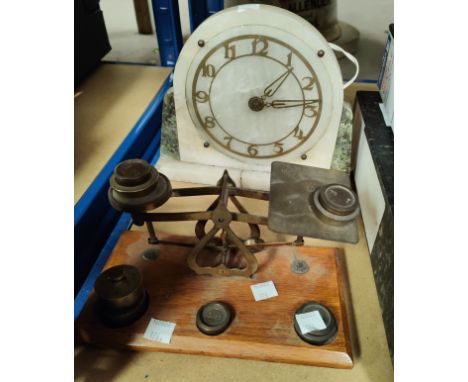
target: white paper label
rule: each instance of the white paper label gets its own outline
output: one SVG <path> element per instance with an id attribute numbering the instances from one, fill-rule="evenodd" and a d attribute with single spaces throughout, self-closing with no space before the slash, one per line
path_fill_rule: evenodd
<path id="1" fill-rule="evenodd" d="M 176 324 L 171 322 L 163 321 L 152 318 L 151 319 L 147 327 L 143 337 L 146 339 L 167 344 L 169 344 L 171 340 L 172 335 L 175 328 Z"/>
<path id="2" fill-rule="evenodd" d="M 299 314 L 295 315 L 296 319 L 302 334 L 306 334 L 311 332 L 325 329 L 326 325 L 319 311 L 316 310 L 311 312 Z"/>
<path id="3" fill-rule="evenodd" d="M 259 301 L 267 299 L 278 296 L 278 293 L 272 281 L 267 281 L 267 282 L 251 285 L 252 294 L 253 294 L 255 301 Z"/>

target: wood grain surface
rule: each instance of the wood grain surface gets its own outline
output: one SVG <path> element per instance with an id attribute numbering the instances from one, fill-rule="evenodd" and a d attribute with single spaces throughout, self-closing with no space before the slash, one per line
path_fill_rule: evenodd
<path id="1" fill-rule="evenodd" d="M 347 311 L 346 286 L 343 282 L 340 251 L 334 248 L 295 247 L 285 246 L 273 248 L 255 254 L 260 266 L 253 278 L 199 276 L 186 266 L 186 258 L 191 248 L 175 246 L 160 245 L 160 255 L 157 260 L 149 261 L 142 258 L 141 253 L 150 246 L 147 242 L 147 233 L 139 231 L 128 231 L 123 234 L 107 263 L 105 269 L 118 264 L 132 264 L 142 271 L 145 287 L 150 297 L 150 306 L 144 316 L 132 325 L 124 328 L 112 329 L 103 326 L 94 315 L 92 307 L 95 298 L 92 294 L 76 324 L 76 331 L 80 341 L 97 345 L 125 347 L 137 350 L 197 354 L 309 365 L 315 365 L 338 368 L 353 368 Z M 332 310 L 338 321 L 338 335 L 330 345 L 315 346 L 302 342 L 293 329 L 293 314 L 299 306 L 311 300 L 324 304 Z M 223 334 L 213 337 L 207 336 L 198 331 L 195 322 L 197 310 L 203 305 L 213 300 L 224 301 L 232 306 L 235 316 L 229 328 Z M 170 345 L 144 339 L 143 334 L 151 317 L 177 323 Z M 267 300 L 255 302 L 250 289 L 251 285 L 271 280 L 275 283 L 279 296 Z M 306 261 L 310 267 L 309 272 L 301 275 L 291 272 L 291 263 L 295 258 Z M 193 242 L 194 238 L 170 236 L 159 234 L 160 238 Z"/>

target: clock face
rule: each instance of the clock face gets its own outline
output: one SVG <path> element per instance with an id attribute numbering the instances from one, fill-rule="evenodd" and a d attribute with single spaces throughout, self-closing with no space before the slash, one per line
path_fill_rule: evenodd
<path id="1" fill-rule="evenodd" d="M 217 44 L 204 54 L 194 73 L 188 98 L 195 123 L 210 139 L 231 153 L 240 156 L 254 158 L 272 158 L 284 155 L 300 147 L 313 133 L 321 117 L 322 105 L 321 85 L 311 65 L 298 50 L 286 42 L 268 35 L 252 35 L 248 34 L 227 39 Z"/>
<path id="2" fill-rule="evenodd" d="M 184 104 L 178 104 L 179 117 L 183 120 L 188 116 L 204 142 L 214 149 L 240 161 L 262 165 L 276 159 L 287 160 L 300 160 L 325 134 L 329 126 L 333 126 L 334 137 L 341 113 L 342 99 L 342 82 L 336 58 L 325 39 L 310 24 L 293 14 L 279 8 L 255 5 L 228 9 L 209 18 L 199 26 L 186 43 L 177 63 L 174 82 L 176 101 L 183 100 Z M 334 146 L 333 134 L 327 134 L 327 145 Z M 201 145 L 197 138 L 185 144 Z M 184 123 L 180 128 L 184 129 L 188 125 Z"/>

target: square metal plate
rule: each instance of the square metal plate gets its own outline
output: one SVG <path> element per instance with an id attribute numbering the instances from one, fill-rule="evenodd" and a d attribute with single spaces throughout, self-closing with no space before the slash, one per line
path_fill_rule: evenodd
<path id="1" fill-rule="evenodd" d="M 271 169 L 269 210 L 268 215 L 268 226 L 273 232 L 351 243 L 357 243 L 359 238 L 355 221 L 339 226 L 325 223 L 315 214 L 309 202 L 310 195 L 316 188 L 326 184 L 337 183 L 351 188 L 349 175 L 339 171 L 273 161 Z"/>

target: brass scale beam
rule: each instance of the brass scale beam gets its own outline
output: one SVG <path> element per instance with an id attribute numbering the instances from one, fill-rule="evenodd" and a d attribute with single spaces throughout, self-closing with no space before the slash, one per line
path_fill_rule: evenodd
<path id="1" fill-rule="evenodd" d="M 261 240 L 259 225 L 267 225 L 267 217 L 249 214 L 237 198 L 237 196 L 254 199 L 269 201 L 269 192 L 237 188 L 234 182 L 229 176 L 228 172 L 224 171 L 223 175 L 216 186 L 174 189 L 170 197 L 186 197 L 190 196 L 219 195 L 206 211 L 170 213 L 147 213 L 133 212 L 132 216 L 136 226 L 146 224 L 149 236 L 148 243 L 185 246 L 193 248 L 187 259 L 189 267 L 198 274 L 203 274 L 228 276 L 251 276 L 257 271 L 257 261 L 254 255 L 253 251 L 264 247 L 285 245 L 300 246 L 304 243 L 303 239 L 300 235 L 292 242 L 272 242 L 266 243 Z M 197 221 L 194 231 L 199 241 L 193 244 L 174 241 L 158 240 L 154 229 L 153 222 L 163 222 L 165 221 Z M 204 248 L 212 248 L 219 249 L 224 254 L 221 263 L 216 266 L 201 266 L 197 261 L 199 255 Z M 230 223 L 234 221 L 249 224 L 250 232 L 249 244 L 242 239 L 231 229 Z M 247 264 L 244 268 L 228 267 L 229 258 L 232 249 L 237 249 Z M 230 199 L 239 212 L 232 212 L 228 210 L 228 203 Z M 208 221 L 213 222 L 213 226 L 207 233 L 205 229 Z M 215 237 L 221 231 L 220 240 Z"/>

